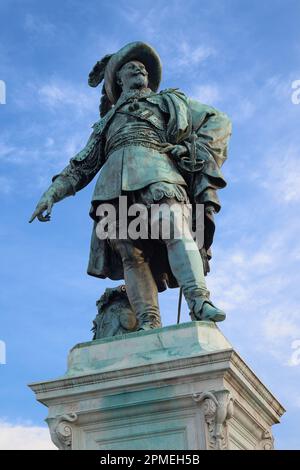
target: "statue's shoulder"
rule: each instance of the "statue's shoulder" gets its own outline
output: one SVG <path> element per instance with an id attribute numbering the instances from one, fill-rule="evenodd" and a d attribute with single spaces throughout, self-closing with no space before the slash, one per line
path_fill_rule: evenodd
<path id="1" fill-rule="evenodd" d="M 168 89 L 161 90 L 159 94 L 160 95 L 164 96 L 165 95 L 171 95 L 186 99 L 187 101 L 188 97 L 178 88 L 166 88 Z"/>
<path id="2" fill-rule="evenodd" d="M 91 126 L 93 130 L 93 132 L 97 134 L 102 131 L 103 127 L 103 120 L 105 119 L 101 118 L 98 120 Z"/>
<path id="3" fill-rule="evenodd" d="M 162 90 L 156 94 L 156 99 L 162 103 L 164 103 L 165 107 L 169 109 L 170 104 L 172 103 L 177 107 L 182 107 L 182 105 L 186 107 L 187 109 L 188 105 L 188 97 L 178 88 L 169 88 Z"/>
<path id="4" fill-rule="evenodd" d="M 101 139 L 101 134 L 104 126 L 103 122 L 103 118 L 102 118 L 97 121 L 91 126 L 93 131 L 89 138 L 87 143 L 84 148 L 73 157 L 69 160 L 73 163 L 77 163 L 82 162 L 88 158 L 95 148 L 99 143 Z"/>
<path id="5" fill-rule="evenodd" d="M 194 127 L 198 128 L 205 122 L 210 118 L 210 122 L 218 123 L 216 127 L 221 127 L 224 129 L 228 129 L 229 134 L 231 131 L 231 120 L 227 114 L 217 109 L 212 106 L 205 104 L 197 100 L 189 98 L 188 103 L 190 110 Z M 208 128 L 211 124 L 207 124 Z"/>
<path id="6" fill-rule="evenodd" d="M 183 105 L 188 107 L 188 98 L 180 89 L 176 88 L 169 88 L 162 90 L 158 93 L 154 93 L 150 95 L 146 100 L 150 102 L 159 106 L 162 111 L 169 112 L 169 106 L 173 103 L 176 107 L 180 107 Z"/>
<path id="7" fill-rule="evenodd" d="M 168 93 L 173 93 L 179 91 L 179 88 L 169 88 L 162 90 L 158 93 L 161 95 Z"/>
<path id="8" fill-rule="evenodd" d="M 188 103 L 191 110 L 197 113 L 198 112 L 202 113 L 204 112 L 208 113 L 212 113 L 216 112 L 216 109 L 215 109 L 211 106 L 203 103 L 198 100 L 192 98 L 188 98 Z"/>
<path id="9" fill-rule="evenodd" d="M 113 113 L 113 110 L 110 110 L 105 116 L 101 118 L 92 125 L 93 132 L 95 136 L 97 136 L 101 135 L 102 132 L 108 121 Z"/>
<path id="10" fill-rule="evenodd" d="M 203 103 L 197 100 L 190 98 L 189 97 L 188 102 L 188 103 L 192 113 L 196 115 L 205 114 L 209 116 L 214 116 L 225 117 L 229 119 L 227 115 L 223 112 L 210 105 L 206 104 Z"/>

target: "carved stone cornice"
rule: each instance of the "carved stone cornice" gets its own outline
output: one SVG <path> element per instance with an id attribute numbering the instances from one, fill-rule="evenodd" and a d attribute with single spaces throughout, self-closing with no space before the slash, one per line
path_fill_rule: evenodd
<path id="1" fill-rule="evenodd" d="M 193 393 L 193 400 L 202 405 L 206 426 L 206 433 L 208 449 L 215 450 L 224 450 L 229 448 L 228 437 L 227 422 L 233 415 L 233 400 L 228 390 L 223 390 L 219 391 Z"/>
<path id="2" fill-rule="evenodd" d="M 48 424 L 52 441 L 57 446 L 59 450 L 72 450 L 72 436 L 73 432 L 71 422 L 72 424 L 77 421 L 78 417 L 76 413 L 70 413 L 59 416 L 55 418 L 47 418 L 46 421 Z"/>

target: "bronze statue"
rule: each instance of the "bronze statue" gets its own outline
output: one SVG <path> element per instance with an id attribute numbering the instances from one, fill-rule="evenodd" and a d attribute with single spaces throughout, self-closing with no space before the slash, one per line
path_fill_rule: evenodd
<path id="1" fill-rule="evenodd" d="M 139 330 L 147 330 L 161 326 L 157 293 L 169 287 L 180 287 L 188 304 L 192 320 L 224 321 L 225 313 L 212 304 L 205 282 L 205 276 L 209 270 L 209 261 L 215 228 L 214 213 L 220 211 L 220 204 L 216 191 L 226 185 L 220 168 L 227 156 L 227 145 L 232 127 L 227 116 L 213 108 L 190 99 L 177 89 L 169 89 L 157 92 L 161 78 L 161 62 L 155 50 L 145 43 L 135 42 L 127 45 L 114 54 L 106 56 L 95 65 L 89 76 L 89 86 L 97 86 L 104 80 L 100 108 L 101 119 L 94 124 L 92 133 L 85 148 L 75 156 L 61 173 L 53 178 L 52 184 L 42 197 L 30 220 L 49 221 L 53 204 L 77 192 L 90 183 L 101 169 L 93 194 L 90 215 L 95 221 L 91 244 L 88 274 L 101 278 L 124 279 L 129 302 L 136 315 Z M 170 236 L 146 240 L 117 237 L 100 240 L 95 229 L 100 218 L 96 211 L 103 202 L 109 202 L 117 208 L 119 196 L 127 196 L 128 204 L 139 203 L 149 208 L 154 204 L 165 204 L 170 207 L 169 222 L 175 226 L 172 207 L 181 213 L 184 224 L 189 225 L 184 207 L 189 203 L 194 207 L 198 204 L 204 204 L 204 242 L 202 247 L 198 248 L 189 230 L 185 231 L 185 237 L 177 238 L 172 235 L 176 227 L 172 227 Z M 164 216 L 160 213 L 158 223 L 162 224 Z"/>

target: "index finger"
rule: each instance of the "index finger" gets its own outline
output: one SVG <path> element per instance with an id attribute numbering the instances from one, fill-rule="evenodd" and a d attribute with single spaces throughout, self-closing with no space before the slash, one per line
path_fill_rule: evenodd
<path id="1" fill-rule="evenodd" d="M 37 209 L 33 212 L 33 213 L 29 221 L 29 223 L 32 223 L 33 221 L 37 216 L 39 212 Z"/>

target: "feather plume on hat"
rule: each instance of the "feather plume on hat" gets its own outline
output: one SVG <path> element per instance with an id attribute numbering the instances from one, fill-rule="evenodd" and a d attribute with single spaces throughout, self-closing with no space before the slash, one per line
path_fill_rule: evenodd
<path id="1" fill-rule="evenodd" d="M 106 54 L 101 60 L 96 63 L 92 70 L 89 74 L 88 81 L 89 86 L 94 87 L 96 87 L 103 81 L 105 73 L 105 68 L 108 62 L 112 56 L 114 54 Z"/>
<path id="2" fill-rule="evenodd" d="M 105 72 L 105 68 L 108 62 L 113 54 L 107 54 L 99 61 L 95 65 L 89 74 L 88 81 L 89 86 L 93 87 L 97 87 L 104 79 Z M 107 112 L 111 109 L 112 105 L 106 93 L 105 87 L 103 85 L 102 89 L 102 93 L 100 101 L 99 109 L 100 113 L 100 117 L 104 117 Z"/>

